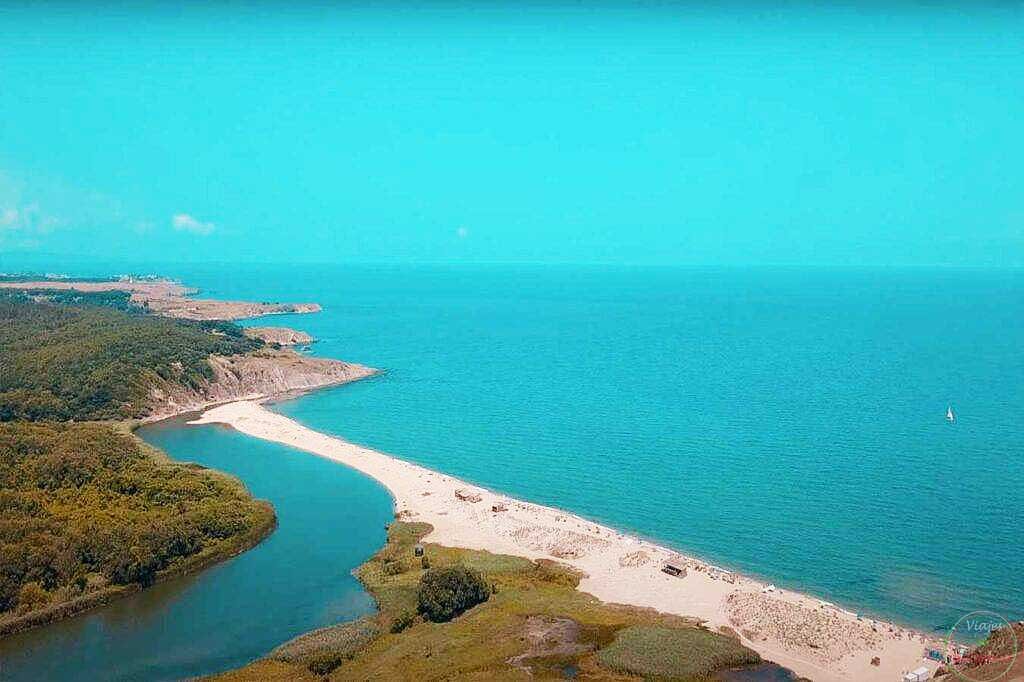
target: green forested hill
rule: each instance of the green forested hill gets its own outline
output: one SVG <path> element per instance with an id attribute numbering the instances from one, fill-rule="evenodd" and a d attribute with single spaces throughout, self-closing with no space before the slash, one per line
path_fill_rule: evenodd
<path id="1" fill-rule="evenodd" d="M 83 423 L 67 424 L 0 423 L 0 635 L 7 620 L 49 607 L 57 613 L 44 613 L 43 622 L 90 605 L 90 596 L 115 593 L 119 586 L 147 585 L 164 572 L 178 573 L 230 555 L 255 543 L 274 525 L 274 513 L 269 504 L 253 500 L 242 485 L 229 477 L 165 459 L 126 431 L 110 425 Z"/>
<path id="2" fill-rule="evenodd" d="M 144 411 L 149 388 L 159 379 L 172 380 L 187 386 L 212 375 L 206 359 L 210 354 L 227 355 L 247 352 L 261 346 L 261 342 L 245 337 L 237 325 L 168 319 L 135 311 L 104 294 L 94 301 L 89 294 L 42 303 L 23 293 L 0 294 L 0 422 L 16 419 L 39 420 L 82 420 L 137 417 Z"/>

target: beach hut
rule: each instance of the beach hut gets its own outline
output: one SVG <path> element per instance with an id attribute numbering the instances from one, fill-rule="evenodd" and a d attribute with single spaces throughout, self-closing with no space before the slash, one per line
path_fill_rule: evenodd
<path id="1" fill-rule="evenodd" d="M 668 560 L 663 563 L 661 570 L 662 572 L 672 576 L 681 578 L 686 576 L 687 572 L 685 565 L 682 561 L 674 560 Z"/>
<path id="2" fill-rule="evenodd" d="M 482 496 L 479 494 L 467 489 L 457 489 L 454 493 L 455 497 L 460 500 L 472 503 L 477 503 L 482 500 Z"/>

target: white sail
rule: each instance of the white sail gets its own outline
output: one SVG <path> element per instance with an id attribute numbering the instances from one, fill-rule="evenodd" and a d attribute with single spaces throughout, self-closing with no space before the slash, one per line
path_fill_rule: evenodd
<path id="1" fill-rule="evenodd" d="M 950 422 L 954 422 L 955 420 L 955 416 L 951 406 L 948 406 L 946 415 L 946 419 Z"/>

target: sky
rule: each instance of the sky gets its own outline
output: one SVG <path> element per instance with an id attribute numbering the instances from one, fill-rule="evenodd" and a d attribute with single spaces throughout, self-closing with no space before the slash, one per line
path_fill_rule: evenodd
<path id="1" fill-rule="evenodd" d="M 328 6 L 233 2 L 190 8 L 178 3 L 115 5 L 0 2 L 0 269 L 72 258 L 134 261 L 353 262 L 508 262 L 712 265 L 877 265 L 1021 267 L 1024 258 L 1024 3 L 777 3 L 575 3 L 437 3 Z"/>

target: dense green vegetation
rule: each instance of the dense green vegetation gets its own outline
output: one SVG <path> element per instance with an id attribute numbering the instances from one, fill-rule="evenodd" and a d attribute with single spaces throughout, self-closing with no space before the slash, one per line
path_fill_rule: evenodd
<path id="1" fill-rule="evenodd" d="M 273 529 L 275 518 L 271 505 L 254 500 L 237 480 L 194 466 L 174 463 L 135 437 L 124 424 L 89 423 L 85 420 L 121 419 L 145 414 L 153 387 L 196 386 L 212 376 L 208 355 L 244 353 L 262 344 L 244 336 L 236 325 L 175 320 L 150 315 L 122 292 L 0 291 L 0 617 L 0 635 L 76 613 L 167 576 L 195 570 L 252 546 Z"/>
<path id="2" fill-rule="evenodd" d="M 146 310 L 147 305 L 139 305 L 133 302 L 129 292 L 116 290 L 108 291 L 87 292 L 71 289 L 66 290 L 50 289 L 27 289 L 14 292 L 4 292 L 23 300 L 28 299 L 38 302 L 44 302 L 61 305 L 108 307 L 131 313 L 138 313 Z"/>
<path id="3" fill-rule="evenodd" d="M 565 670 L 574 670 L 580 679 L 611 681 L 647 679 L 708 680 L 718 670 L 761 662 L 757 654 L 730 637 L 706 630 L 687 619 L 646 610 L 606 604 L 576 589 L 580 576 L 556 563 L 427 544 L 427 563 L 414 556 L 413 547 L 431 528 L 423 523 L 394 523 L 389 528 L 387 546 L 359 569 L 358 576 L 378 602 L 378 615 L 315 631 L 284 644 L 261 661 L 215 678 L 223 682 L 314 680 L 393 679 L 426 680 L 519 680 L 565 678 Z M 426 576 L 448 574 L 448 569 L 457 569 L 448 575 L 481 576 L 479 584 L 494 587 L 489 598 L 447 622 L 433 622 L 416 614 L 423 584 L 432 582 Z"/>
<path id="4" fill-rule="evenodd" d="M 196 387 L 213 373 L 206 359 L 210 354 L 229 355 L 247 352 L 263 345 L 260 341 L 246 337 L 235 324 L 196 322 L 158 317 L 124 307 L 124 295 L 111 294 L 87 295 L 71 292 L 46 292 L 46 296 L 62 304 L 41 302 L 22 292 L 0 292 L 0 420 L 84 420 L 130 418 L 145 414 L 151 387 L 164 382 Z"/>
<path id="5" fill-rule="evenodd" d="M 455 566 L 427 571 L 421 578 L 417 594 L 417 610 L 425 619 L 435 622 L 446 622 L 488 599 L 490 595 L 490 588 L 483 579 L 480 573 L 464 566 Z"/>
<path id="6" fill-rule="evenodd" d="M 0 633 L 11 620 L 51 605 L 56 612 L 44 615 L 43 621 L 90 606 L 90 597 L 122 586 L 147 585 L 167 574 L 174 574 L 232 554 L 255 543 L 274 526 L 274 513 L 269 504 L 253 500 L 238 481 L 200 468 L 171 462 L 121 427 L 91 423 L 62 424 L 0 423 Z"/>

